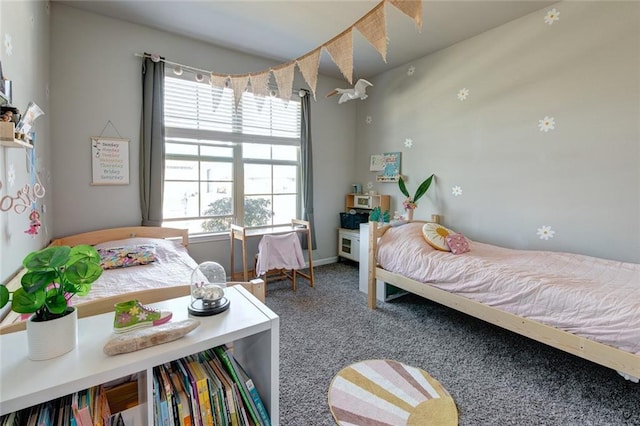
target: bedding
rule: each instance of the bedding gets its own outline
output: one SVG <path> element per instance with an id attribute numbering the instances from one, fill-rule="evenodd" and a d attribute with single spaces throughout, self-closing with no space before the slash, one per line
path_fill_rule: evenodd
<path id="1" fill-rule="evenodd" d="M 93 285 L 89 295 L 71 299 L 71 303 L 81 303 L 109 296 L 147 289 L 191 284 L 191 274 L 198 265 L 190 256 L 186 248 L 179 241 L 151 238 L 129 238 L 97 244 L 93 246 L 101 253 L 123 253 L 122 247 L 129 247 L 125 251 L 130 251 L 132 247 L 137 247 L 137 255 L 123 263 L 145 262 L 149 260 L 143 252 L 150 254 L 149 247 L 153 247 L 153 261 L 131 266 L 106 269 L 101 276 Z M 141 246 L 148 249 L 140 251 Z"/>
<path id="2" fill-rule="evenodd" d="M 507 312 L 581 336 L 633 354 L 640 354 L 640 265 L 596 258 L 574 254 L 544 251 L 514 250 L 468 240 L 470 251 L 458 255 L 438 250 L 427 244 L 422 234 L 423 223 L 411 223 L 406 225 L 386 230 L 378 242 L 376 261 L 383 269 Z"/>

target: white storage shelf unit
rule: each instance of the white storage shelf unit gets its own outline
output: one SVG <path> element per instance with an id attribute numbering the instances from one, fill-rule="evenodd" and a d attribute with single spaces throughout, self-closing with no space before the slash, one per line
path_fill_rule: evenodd
<path id="1" fill-rule="evenodd" d="M 229 311 L 209 317 L 193 317 L 201 321 L 200 326 L 184 337 L 175 341 L 133 352 L 109 357 L 103 353 L 103 345 L 112 337 L 113 313 L 79 319 L 78 347 L 65 355 L 46 361 L 32 361 L 27 358 L 27 337 L 24 331 L 0 336 L 0 416 L 107 382 L 138 373 L 139 387 L 139 405 L 141 412 L 142 426 L 152 424 L 153 414 L 152 367 L 224 344 L 232 343 L 234 355 L 251 377 L 268 410 L 273 424 L 279 424 L 279 317 L 241 286 L 227 288 L 227 296 L 231 303 Z M 190 300 L 189 296 L 150 305 L 161 309 L 173 311 L 173 322 L 188 318 L 187 306 Z"/>
<path id="2" fill-rule="evenodd" d="M 359 261 L 360 243 L 360 231 L 342 228 L 339 228 L 338 232 L 339 236 L 338 241 L 338 256 L 358 262 Z"/>

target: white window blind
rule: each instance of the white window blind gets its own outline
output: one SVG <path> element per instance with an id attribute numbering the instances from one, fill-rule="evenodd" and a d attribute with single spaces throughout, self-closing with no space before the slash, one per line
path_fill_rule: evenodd
<path id="1" fill-rule="evenodd" d="M 287 224 L 299 212 L 300 196 L 299 185 L 300 103 L 297 99 L 287 102 L 275 97 L 260 98 L 246 91 L 236 109 L 232 89 L 213 87 L 206 83 L 165 76 L 165 147 L 166 153 L 164 222 L 169 226 L 184 226 L 189 228 L 191 233 L 214 232 L 226 232 L 231 222 L 249 226 Z"/>

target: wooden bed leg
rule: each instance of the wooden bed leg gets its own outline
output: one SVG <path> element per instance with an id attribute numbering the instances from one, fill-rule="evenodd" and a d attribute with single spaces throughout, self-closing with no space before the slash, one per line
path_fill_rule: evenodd
<path id="1" fill-rule="evenodd" d="M 377 230 L 377 222 L 369 222 L 369 241 L 367 257 L 368 255 L 368 307 L 371 309 L 376 309 L 376 305 L 377 281 L 375 276 L 376 262 L 375 256 L 377 239 L 376 240 Z"/>

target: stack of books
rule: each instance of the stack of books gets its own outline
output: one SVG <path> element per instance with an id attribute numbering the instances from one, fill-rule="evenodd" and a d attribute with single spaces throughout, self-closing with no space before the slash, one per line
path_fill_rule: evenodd
<path id="1" fill-rule="evenodd" d="M 271 426 L 268 413 L 251 379 L 235 359 L 227 346 L 219 346 L 207 351 L 158 366 L 153 368 L 154 424 L 164 426 L 255 426 Z"/>
<path id="2" fill-rule="evenodd" d="M 118 395 L 120 400 L 127 401 L 127 407 L 138 404 L 137 387 L 137 380 L 116 387 L 111 390 L 107 390 L 104 385 L 97 386 L 56 399 L 22 410 L 5 415 L 0 418 L 0 426 L 56 426 L 60 425 L 69 426 L 120 426 L 119 421 L 122 416 L 112 415 L 112 409 L 109 402 L 108 395 L 110 393 Z M 133 387 L 136 391 L 133 395 L 122 390 Z"/>

